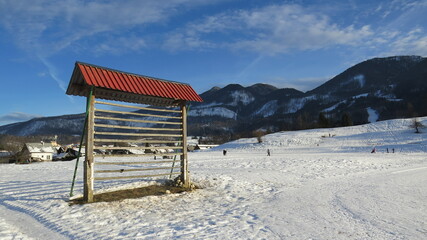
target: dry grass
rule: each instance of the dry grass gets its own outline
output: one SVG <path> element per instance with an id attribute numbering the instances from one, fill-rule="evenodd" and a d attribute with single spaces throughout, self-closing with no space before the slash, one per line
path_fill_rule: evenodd
<path id="1" fill-rule="evenodd" d="M 139 188 L 119 190 L 117 191 L 94 194 L 94 202 L 104 202 L 121 201 L 119 200 L 138 198 L 149 196 L 156 196 L 168 194 L 180 193 L 188 191 L 193 191 L 190 189 L 181 187 L 165 185 L 152 185 L 148 186 Z M 87 204 L 82 198 L 78 198 L 70 201 L 70 204 Z"/>

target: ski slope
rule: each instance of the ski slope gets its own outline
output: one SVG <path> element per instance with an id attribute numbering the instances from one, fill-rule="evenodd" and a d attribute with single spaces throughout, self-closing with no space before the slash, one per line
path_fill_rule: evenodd
<path id="1" fill-rule="evenodd" d="M 222 145 L 208 151 L 189 153 L 191 179 L 203 188 L 189 193 L 152 196 L 144 198 L 70 206 L 67 201 L 75 162 L 48 162 L 26 165 L 0 164 L 0 239 L 426 239 L 427 235 L 427 133 L 416 134 L 409 127 L 411 119 L 399 119 L 352 127 L 275 133 L 265 136 L 261 144 L 255 139 L 242 139 Z M 95 183 L 97 192 L 160 183 L 154 180 L 133 181 Z M 82 165 L 78 173 L 77 193 L 82 193 Z M 222 155 L 222 149 L 227 149 L 227 156 Z M 427 126 L 427 118 L 419 119 Z M 271 156 L 267 157 L 267 149 L 271 150 Z M 376 148 L 376 153 L 371 153 L 372 148 Z"/>

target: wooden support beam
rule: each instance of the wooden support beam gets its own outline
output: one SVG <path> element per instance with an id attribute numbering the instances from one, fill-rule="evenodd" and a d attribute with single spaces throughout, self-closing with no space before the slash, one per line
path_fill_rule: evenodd
<path id="1" fill-rule="evenodd" d="M 186 188 L 190 188 L 190 181 L 188 169 L 188 164 L 187 143 L 187 110 L 186 103 L 181 104 L 182 120 L 182 145 L 181 166 L 181 181 Z"/>
<path id="2" fill-rule="evenodd" d="M 88 96 L 89 106 L 88 112 L 88 116 L 86 128 L 87 128 L 86 135 L 85 159 L 84 166 L 84 200 L 89 203 L 93 201 L 94 179 L 94 163 L 93 150 L 94 128 L 94 113 L 95 95 L 93 94 Z"/>

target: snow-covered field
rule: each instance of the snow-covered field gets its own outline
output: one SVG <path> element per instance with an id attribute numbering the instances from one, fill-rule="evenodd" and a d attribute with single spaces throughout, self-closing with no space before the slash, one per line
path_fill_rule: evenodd
<path id="1" fill-rule="evenodd" d="M 261 144 L 256 143 L 256 139 L 243 139 L 220 146 L 210 151 L 189 153 L 191 179 L 203 188 L 190 193 L 153 196 L 107 203 L 103 202 L 83 205 L 69 205 L 67 201 L 75 162 L 52 162 L 24 165 L 0 164 L 0 239 L 427 239 L 427 133 L 416 134 L 408 127 L 412 120 L 392 120 L 354 127 L 277 133 L 266 136 Z M 119 188 L 118 183 L 94 183 L 98 191 Z M 154 183 L 151 181 L 134 181 L 118 182 L 126 187 L 135 187 Z M 81 167 L 78 175 L 77 194 L 82 192 Z M 227 156 L 221 156 L 224 148 L 228 150 Z M 422 122 L 427 126 L 427 118 L 421 118 Z M 266 153 L 267 148 L 272 152 L 269 158 Z M 370 153 L 375 146 L 377 153 Z"/>

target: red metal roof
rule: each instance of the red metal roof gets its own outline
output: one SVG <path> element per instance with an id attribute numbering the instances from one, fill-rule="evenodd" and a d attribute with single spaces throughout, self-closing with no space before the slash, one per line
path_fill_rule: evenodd
<path id="1" fill-rule="evenodd" d="M 76 62 L 74 70 L 67 90 L 67 94 L 72 95 L 87 96 L 88 90 L 92 85 L 100 92 L 98 89 L 109 90 L 107 99 L 123 101 L 127 101 L 123 95 L 123 93 L 128 93 L 133 96 L 126 96 L 126 98 L 138 99 L 136 95 L 140 95 L 158 98 L 164 98 L 175 101 L 192 101 L 201 102 L 203 101 L 190 85 L 182 83 L 174 82 L 136 74 L 128 73 L 99 66 L 80 62 Z M 119 99 L 113 99 L 112 90 Z M 136 100 L 131 102 L 141 102 Z M 106 91 L 104 91 L 104 95 L 106 95 Z M 122 94 L 117 94 L 118 91 Z"/>

